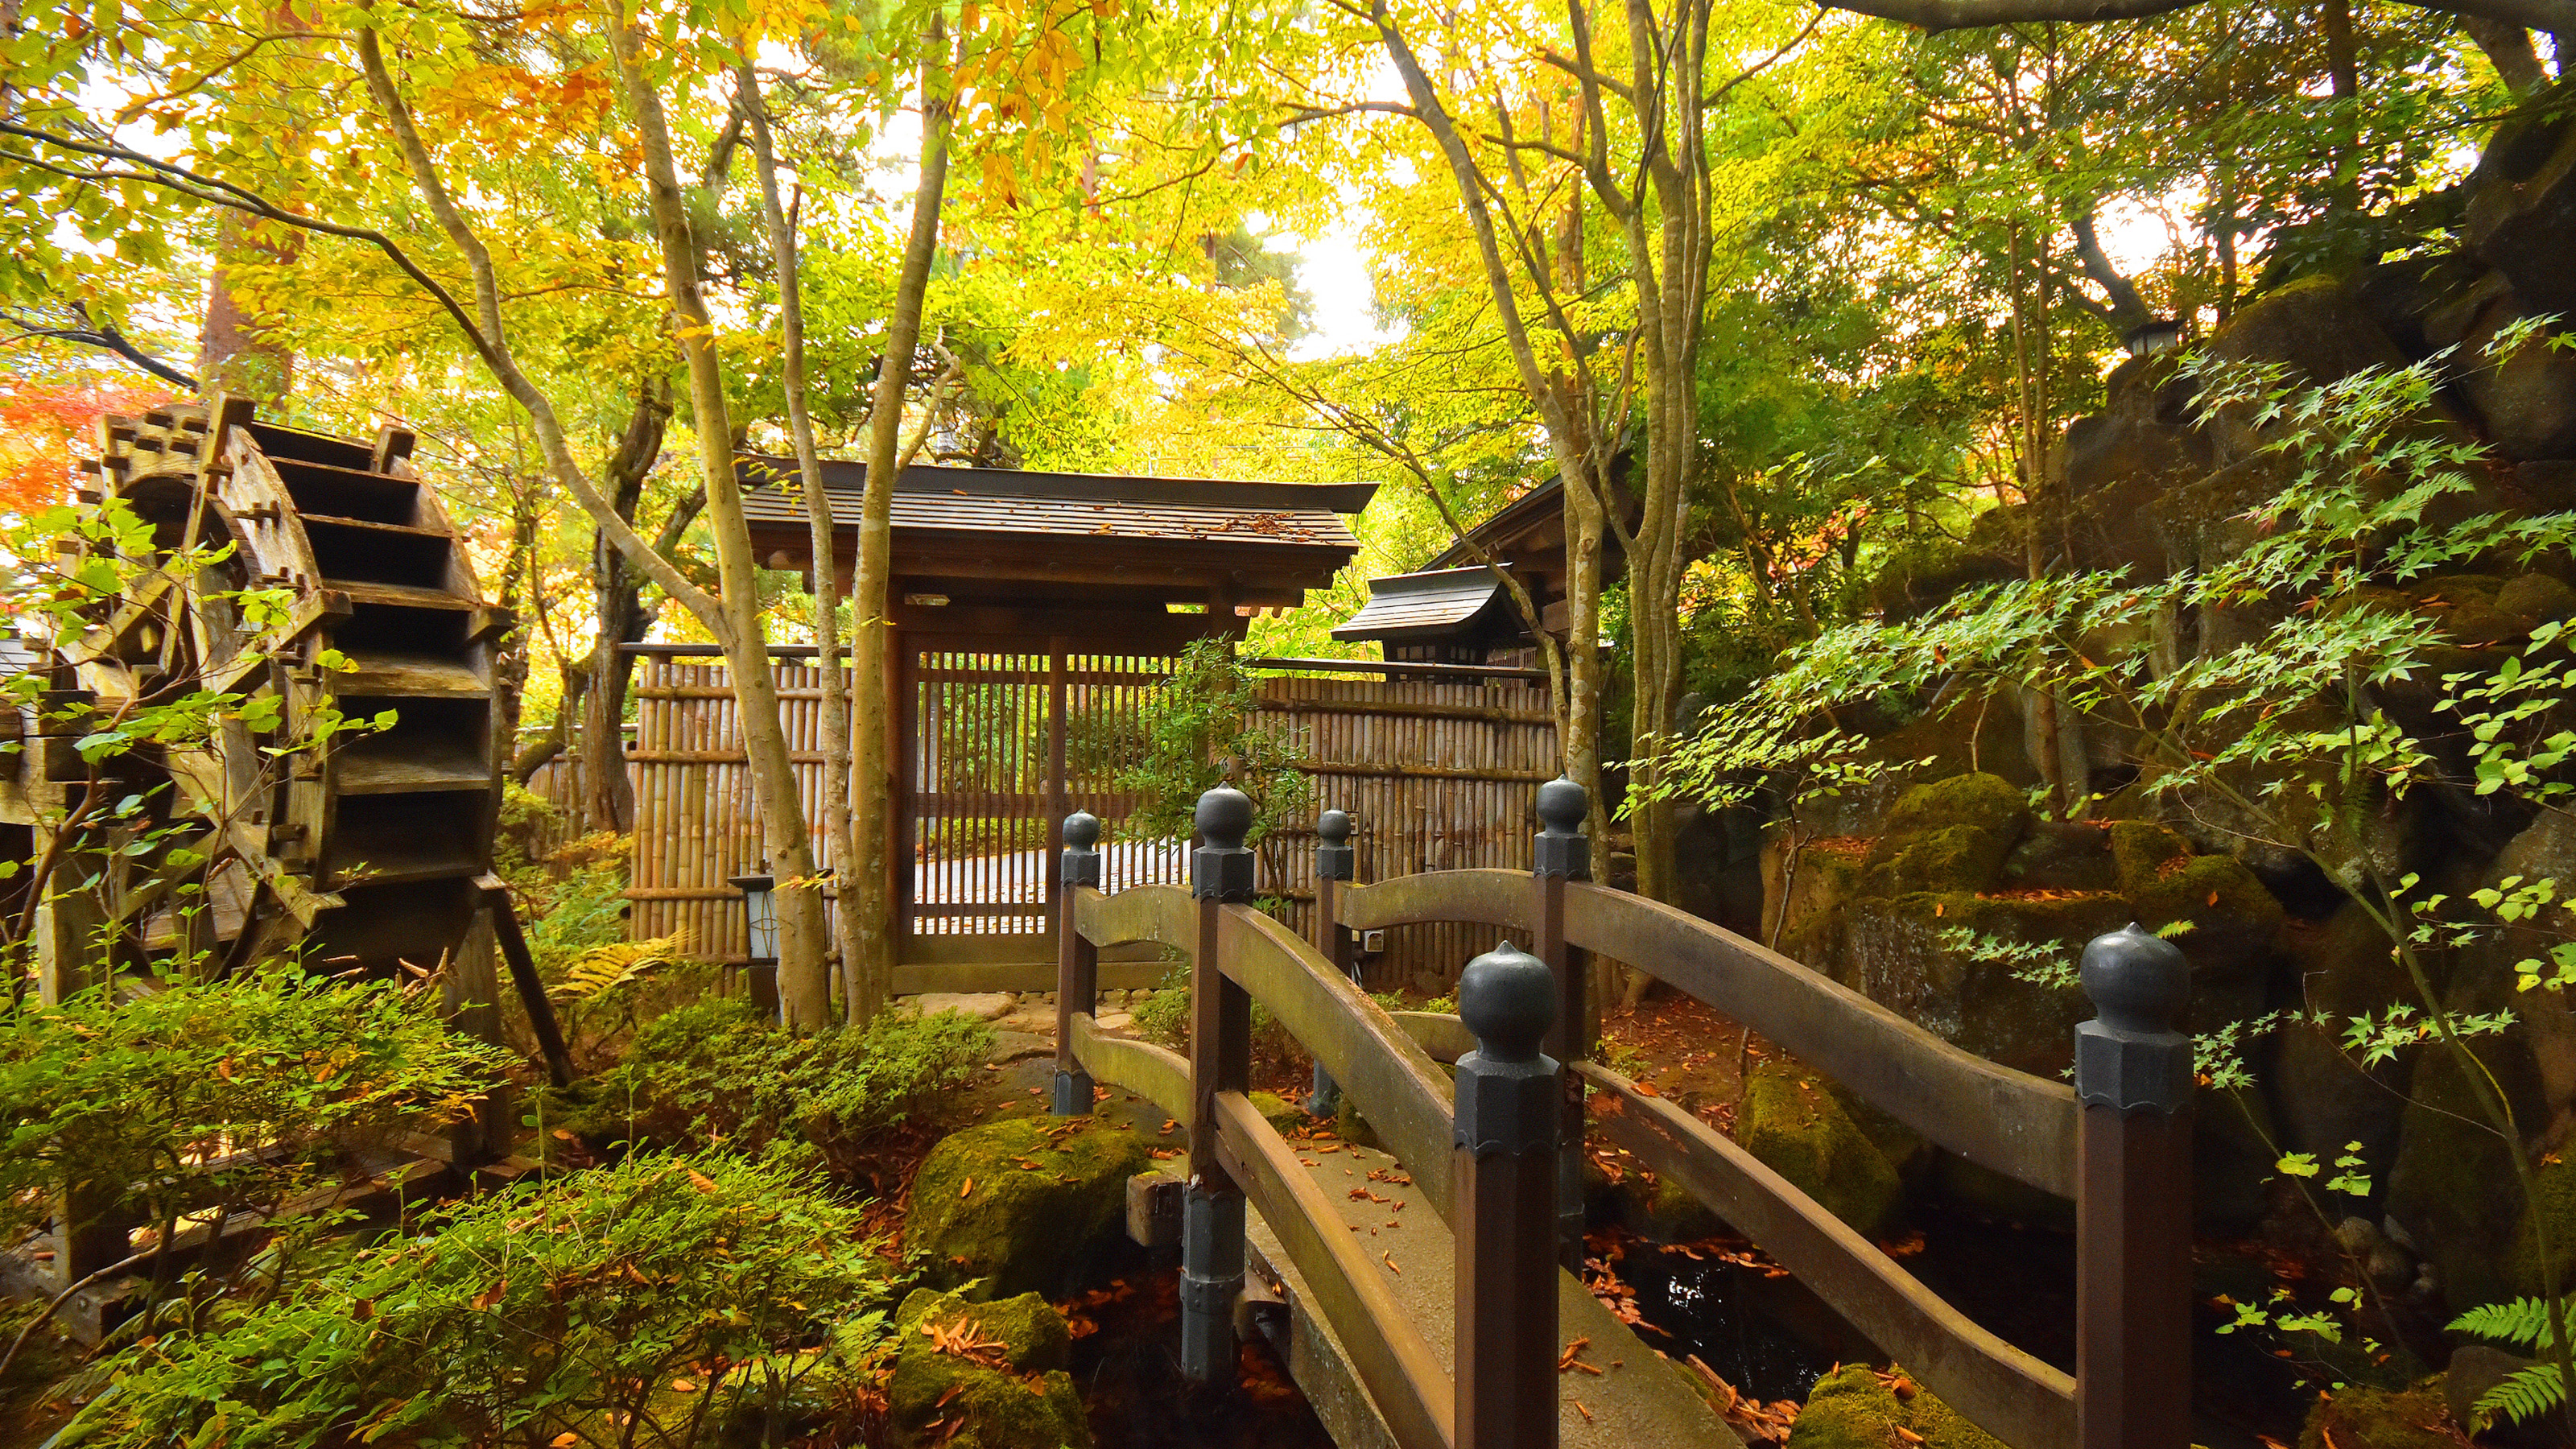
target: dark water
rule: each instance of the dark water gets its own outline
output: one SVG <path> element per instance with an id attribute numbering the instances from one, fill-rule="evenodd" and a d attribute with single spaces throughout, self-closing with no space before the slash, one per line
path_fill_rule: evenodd
<path id="1" fill-rule="evenodd" d="M 1680 1363 L 1694 1355 L 1741 1393 L 1762 1400 L 1804 1400 L 1815 1381 L 1834 1366 L 1838 1358 L 1828 1338 L 1792 1327 L 1799 1291 L 1785 1279 L 1769 1279 L 1762 1268 L 1744 1263 L 1743 1244 L 1722 1241 L 1670 1247 L 1623 1235 L 1588 1239 L 1587 1254 L 1610 1268 L 1643 1317 L 1637 1337 Z M 1598 1292 L 1605 1284 L 1589 1273 Z"/>
<path id="2" fill-rule="evenodd" d="M 1071 1374 L 1083 1398 L 1097 1449 L 1333 1449 L 1332 1441 L 1266 1342 L 1257 1340 L 1241 1347 L 1237 1386 L 1217 1392 L 1194 1391 L 1181 1379 L 1176 1271 L 1143 1269 L 1126 1275 L 1106 1289 L 1077 1300 L 1077 1313 L 1098 1326 L 1073 1344 Z"/>

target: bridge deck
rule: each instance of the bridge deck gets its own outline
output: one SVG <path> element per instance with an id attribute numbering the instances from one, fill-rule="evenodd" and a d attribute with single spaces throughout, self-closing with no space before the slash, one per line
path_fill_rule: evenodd
<path id="1" fill-rule="evenodd" d="M 1574 1361 L 1601 1371 L 1596 1375 L 1573 1367 L 1561 1372 L 1561 1443 L 1565 1449 L 1704 1449 L 1743 1442 L 1673 1365 L 1610 1314 L 1572 1275 L 1559 1272 L 1560 1346 L 1588 1340 Z M 1300 1141 L 1291 1144 L 1383 1272 L 1384 1280 L 1421 1330 L 1444 1368 L 1454 1369 L 1454 1247 L 1445 1225 L 1394 1157 L 1348 1144 Z M 1296 1314 L 1294 1332 L 1310 1336 L 1292 1345 L 1290 1369 L 1343 1449 L 1384 1449 L 1393 1442 L 1357 1390 L 1344 1348 L 1303 1305 L 1307 1300 L 1279 1246 L 1255 1214 L 1249 1236 L 1275 1284 L 1285 1279 Z"/>

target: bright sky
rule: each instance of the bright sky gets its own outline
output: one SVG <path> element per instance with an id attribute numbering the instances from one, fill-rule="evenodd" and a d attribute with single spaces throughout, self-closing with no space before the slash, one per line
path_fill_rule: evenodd
<path id="1" fill-rule="evenodd" d="M 1292 354 L 1301 359 L 1360 353 L 1395 340 L 1400 332 L 1379 326 L 1367 254 L 1360 240 L 1367 216 L 1347 197 L 1339 222 L 1320 236 L 1309 238 L 1290 233 L 1270 237 L 1270 250 L 1297 253 L 1299 283 L 1313 301 L 1313 327 Z M 2145 207 L 2124 200 L 2105 208 L 2098 229 L 2105 252 L 2122 274 L 2136 277 L 2164 258 L 2173 243 L 2163 217 Z M 2177 193 L 2167 199 L 2166 211 L 2183 215 L 2197 200 L 2196 194 Z"/>

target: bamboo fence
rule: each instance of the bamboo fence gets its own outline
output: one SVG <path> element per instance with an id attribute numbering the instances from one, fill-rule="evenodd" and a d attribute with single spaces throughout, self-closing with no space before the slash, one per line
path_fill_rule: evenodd
<path id="1" fill-rule="evenodd" d="M 1186 842 L 1138 840 L 1118 829 L 1131 804 L 1116 778 L 1142 734 L 1146 703 L 1168 664 L 1162 659 L 1085 655 L 919 647 L 907 659 L 910 688 L 898 692 L 909 739 L 904 846 L 916 864 L 907 904 L 908 941 L 995 934 L 1028 941 L 1035 960 L 1052 956 L 1044 932 L 1059 802 L 1103 817 L 1109 888 L 1186 878 Z M 1362 882 L 1440 868 L 1529 866 L 1535 787 L 1557 773 L 1557 737 L 1543 684 L 1511 679 L 1430 682 L 1275 676 L 1260 682 L 1260 718 L 1296 742 L 1312 796 L 1265 859 L 1260 889 L 1302 933 L 1310 928 L 1315 815 L 1333 807 L 1352 813 Z M 626 756 L 636 795 L 629 932 L 639 939 L 684 932 L 696 954 L 737 961 L 744 952 L 742 899 L 730 879 L 760 870 L 760 839 L 732 695 L 722 665 L 649 655 L 638 659 L 636 737 Z M 1387 930 L 1383 951 L 1361 958 L 1368 986 L 1445 990 L 1466 960 L 1496 943 L 1493 928 L 1423 924 Z M 787 735 L 818 860 L 824 858 L 819 673 L 811 664 L 774 664 Z M 570 799 L 570 771 L 547 772 L 530 782 L 538 793 Z M 1049 771 L 1060 739 L 1064 795 L 1055 796 Z"/>

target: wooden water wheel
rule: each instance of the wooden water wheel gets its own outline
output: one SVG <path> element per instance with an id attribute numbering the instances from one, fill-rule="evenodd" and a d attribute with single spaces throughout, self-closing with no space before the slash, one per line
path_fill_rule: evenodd
<path id="1" fill-rule="evenodd" d="M 96 609 L 83 639 L 56 641 L 57 677 L 111 717 L 123 701 L 191 687 L 277 701 L 270 728 L 226 721 L 207 744 L 121 760 L 122 785 L 151 791 L 155 817 L 196 829 L 194 854 L 210 859 L 202 911 L 141 898 L 166 881 L 105 851 L 101 858 L 127 873 L 104 892 L 108 917 L 130 923 L 134 951 L 190 944 L 210 970 L 228 970 L 300 944 L 312 968 L 378 974 L 456 960 L 489 899 L 503 740 L 495 651 L 511 620 L 483 600 L 460 540 L 436 496 L 407 462 L 413 435 L 387 427 L 370 444 L 261 422 L 249 401 L 218 397 L 210 403 L 103 420 L 89 501 L 121 496 L 151 527 L 154 565 L 183 549 L 232 543 L 230 556 L 188 578 L 155 571 Z M 73 921 L 39 932 L 38 953 L 49 991 L 85 968 L 62 954 L 97 957 Z M 40 768 L 37 751 L 20 771 L 31 795 L 74 770 Z M 332 734 L 334 716 L 390 725 Z M 286 608 L 245 612 L 242 590 Z"/>

